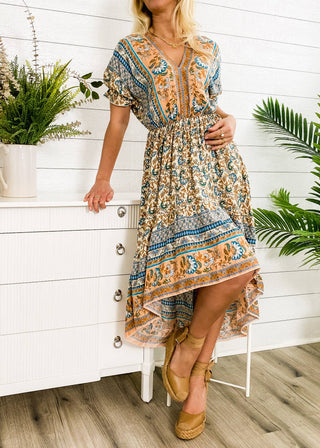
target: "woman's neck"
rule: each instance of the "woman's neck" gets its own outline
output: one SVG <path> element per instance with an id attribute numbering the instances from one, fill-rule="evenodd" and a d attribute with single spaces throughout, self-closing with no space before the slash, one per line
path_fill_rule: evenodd
<path id="1" fill-rule="evenodd" d="M 152 15 L 152 22 L 151 31 L 164 37 L 169 40 L 174 40 L 176 36 L 176 31 L 172 23 L 172 17 L 173 11 L 166 10 L 164 11 L 154 12 Z"/>
<path id="2" fill-rule="evenodd" d="M 150 31 L 163 37 L 164 37 L 169 40 L 174 40 L 176 37 L 176 33 L 172 27 L 166 27 L 162 26 L 162 24 L 158 27 L 153 24 L 150 28 Z"/>

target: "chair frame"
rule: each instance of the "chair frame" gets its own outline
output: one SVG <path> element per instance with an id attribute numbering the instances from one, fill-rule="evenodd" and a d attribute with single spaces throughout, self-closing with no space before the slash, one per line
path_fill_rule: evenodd
<path id="1" fill-rule="evenodd" d="M 245 396 L 248 397 L 250 396 L 250 392 L 251 370 L 251 359 L 252 343 L 251 345 L 252 339 L 252 322 L 247 325 L 248 330 L 247 333 L 247 347 L 246 370 L 246 379 L 245 386 L 224 381 L 213 378 L 210 379 L 211 382 L 215 382 L 229 386 L 239 388 L 245 390 Z M 213 357 L 216 364 L 218 361 L 218 356 L 216 352 L 216 345 L 213 352 Z M 167 393 L 166 401 L 168 407 L 171 406 L 171 396 Z M 156 362 L 155 365 L 158 366 L 163 367 L 163 362 Z"/>

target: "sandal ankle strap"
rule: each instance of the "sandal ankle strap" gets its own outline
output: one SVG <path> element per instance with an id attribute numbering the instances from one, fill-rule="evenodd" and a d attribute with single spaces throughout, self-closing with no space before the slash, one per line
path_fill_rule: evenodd
<path id="1" fill-rule="evenodd" d="M 208 382 L 210 379 L 212 374 L 212 370 L 211 369 L 215 361 L 214 358 L 207 363 L 196 361 L 192 369 L 190 377 L 191 376 L 204 376 L 205 381 Z"/>
<path id="2" fill-rule="evenodd" d="M 185 326 L 183 332 L 177 337 L 176 338 L 176 342 L 180 344 L 181 342 L 185 341 L 185 343 L 194 348 L 202 348 L 203 345 L 206 338 L 206 336 L 199 338 L 194 337 L 190 332 L 188 326 Z"/>
<path id="3" fill-rule="evenodd" d="M 205 362 L 205 363 L 197 361 L 196 361 L 192 369 L 191 374 L 193 376 L 203 376 L 205 373 L 207 369 L 208 363 Z"/>

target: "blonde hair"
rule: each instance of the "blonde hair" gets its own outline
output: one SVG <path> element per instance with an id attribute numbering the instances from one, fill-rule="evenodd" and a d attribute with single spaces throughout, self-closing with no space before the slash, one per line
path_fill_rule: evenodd
<path id="1" fill-rule="evenodd" d="M 211 55 L 210 51 L 203 48 L 196 38 L 197 31 L 196 33 L 197 24 L 194 19 L 194 0 L 178 0 L 172 16 L 172 22 L 176 32 L 176 37 L 182 39 L 183 43 L 187 42 L 194 50 L 200 54 L 207 56 Z M 144 34 L 147 32 L 152 24 L 152 13 L 147 8 L 143 0 L 132 0 L 131 7 L 131 11 L 134 17 L 133 33 Z"/>

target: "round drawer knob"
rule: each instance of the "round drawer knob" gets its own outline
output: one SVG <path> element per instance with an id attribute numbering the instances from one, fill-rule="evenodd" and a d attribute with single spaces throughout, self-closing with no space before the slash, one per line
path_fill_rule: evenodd
<path id="1" fill-rule="evenodd" d="M 122 292 L 119 288 L 118 290 L 116 290 L 113 297 L 116 302 L 118 302 L 122 300 Z"/>
<path id="2" fill-rule="evenodd" d="M 119 217 L 121 217 L 125 216 L 126 212 L 126 208 L 122 206 L 119 206 L 117 212 Z"/>
<path id="3" fill-rule="evenodd" d="M 120 348 L 122 345 L 122 341 L 120 336 L 116 336 L 114 339 L 114 343 L 113 344 L 115 348 Z"/>
<path id="4" fill-rule="evenodd" d="M 121 244 L 123 243 L 118 243 L 116 247 L 116 250 L 119 255 L 123 255 L 125 252 L 125 247 Z"/>

